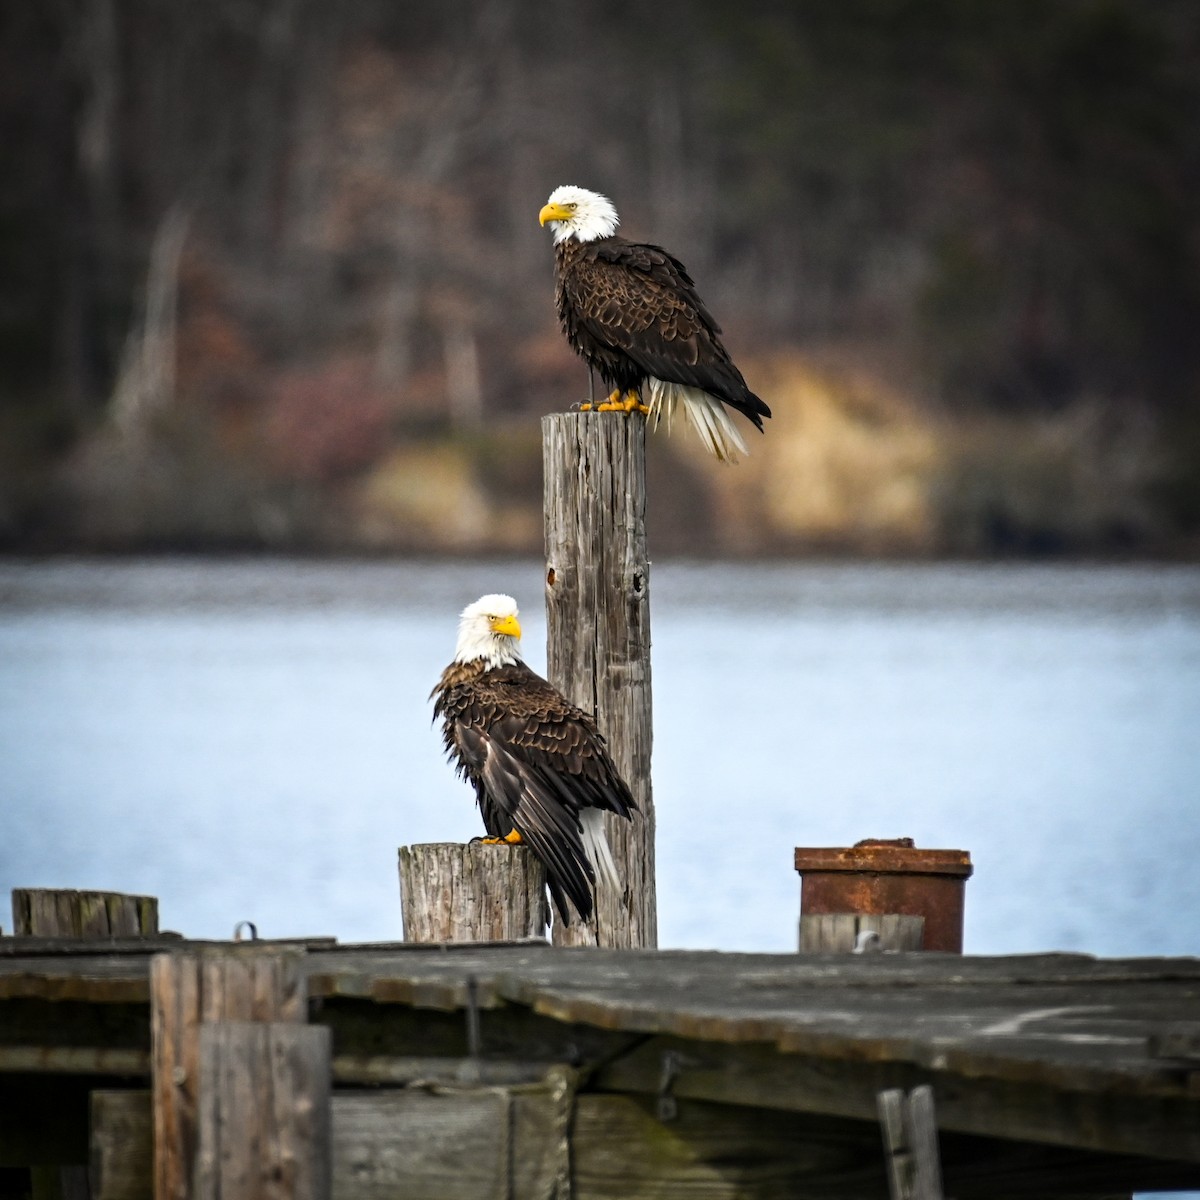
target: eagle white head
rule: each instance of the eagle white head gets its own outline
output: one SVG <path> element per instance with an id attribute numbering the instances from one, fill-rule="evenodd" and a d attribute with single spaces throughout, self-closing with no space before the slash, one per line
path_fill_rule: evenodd
<path id="1" fill-rule="evenodd" d="M 502 594 L 488 594 L 469 605 L 462 611 L 459 622 L 455 661 L 459 663 L 469 663 L 483 658 L 489 668 L 511 665 L 521 660 L 519 645 L 521 632 L 516 601 L 510 596 Z"/>
<path id="2" fill-rule="evenodd" d="M 572 185 L 561 185 L 551 193 L 545 206 L 540 210 L 539 221 L 541 225 L 551 224 L 555 245 L 572 237 L 584 243 L 612 235 L 620 222 L 612 202 L 603 195 Z"/>

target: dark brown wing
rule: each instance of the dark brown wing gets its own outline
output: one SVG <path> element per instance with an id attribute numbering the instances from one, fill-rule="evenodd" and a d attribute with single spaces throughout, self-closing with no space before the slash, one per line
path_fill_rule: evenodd
<path id="1" fill-rule="evenodd" d="M 476 788 L 487 828 L 496 837 L 516 828 L 546 867 L 551 893 L 565 920 L 569 919 L 564 895 L 586 919 L 592 908 L 593 871 L 582 846 L 578 814 L 583 808 L 598 808 L 627 817 L 637 808 L 627 785 L 619 775 L 590 717 L 568 702 L 556 689 L 522 664 L 474 674 L 472 679 L 436 689 L 435 714 L 444 717 L 447 748 Z"/>
<path id="2" fill-rule="evenodd" d="M 648 375 L 667 381 L 695 386 L 731 404 L 762 428 L 762 417 L 771 415 L 768 407 L 750 391 L 720 340 L 720 328 L 705 306 L 683 264 L 660 247 L 612 237 L 587 244 L 576 253 L 563 286 L 582 334 L 620 349 Z"/>

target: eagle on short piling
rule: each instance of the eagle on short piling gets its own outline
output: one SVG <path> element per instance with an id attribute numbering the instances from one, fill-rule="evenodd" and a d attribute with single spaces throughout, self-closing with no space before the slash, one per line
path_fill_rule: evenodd
<path id="1" fill-rule="evenodd" d="M 721 461 L 733 462 L 748 449 L 726 406 L 744 414 L 760 431 L 771 410 L 748 386 L 720 340 L 720 329 L 696 291 L 695 285 L 682 263 L 658 245 L 635 243 L 617 235 L 618 213 L 606 196 L 568 184 L 553 190 L 539 215 L 540 225 L 551 225 L 555 244 L 556 300 L 560 322 L 569 343 L 613 391 L 597 410 L 647 413 L 656 425 L 665 418 L 669 427 L 677 407 L 692 421 L 707 449 Z"/>
<path id="2" fill-rule="evenodd" d="M 564 922 L 570 923 L 569 902 L 584 921 L 592 914 L 596 877 L 602 876 L 618 889 L 622 886 L 603 829 L 604 811 L 629 819 L 637 808 L 627 783 L 620 777 L 593 719 L 522 662 L 519 649 L 520 628 L 516 603 L 511 596 L 492 594 L 466 607 L 461 614 L 455 657 L 432 692 L 435 719 L 442 718 L 446 754 L 474 788 L 490 842 L 526 843 L 545 867 L 551 896 Z"/>

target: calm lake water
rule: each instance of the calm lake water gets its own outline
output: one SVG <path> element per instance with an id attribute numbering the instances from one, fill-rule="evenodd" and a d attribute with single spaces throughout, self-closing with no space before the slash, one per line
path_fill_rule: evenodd
<path id="1" fill-rule="evenodd" d="M 969 849 L 977 870 L 967 887 L 966 949 L 985 954 L 1068 948 L 1106 954 L 1200 954 L 1200 569 L 1194 567 L 707 565 L 658 563 L 652 577 L 660 938 L 663 946 L 793 950 L 799 901 L 793 847 L 850 844 L 863 837 L 913 836 L 919 846 Z M 467 839 L 481 831 L 471 794 L 444 765 L 426 696 L 453 649 L 457 610 L 486 591 L 512 591 L 522 605 L 527 658 L 545 669 L 541 563 L 364 563 L 159 561 L 0 563 L 0 892 L 15 886 L 102 888 L 158 895 L 163 926 L 197 936 L 228 937 L 237 921 L 252 918 L 263 935 L 331 934 L 346 941 L 400 936 L 395 859 L 400 843 Z"/>

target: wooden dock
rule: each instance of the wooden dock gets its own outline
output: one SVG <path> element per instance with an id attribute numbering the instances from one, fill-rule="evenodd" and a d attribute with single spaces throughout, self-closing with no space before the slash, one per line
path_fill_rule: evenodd
<path id="1" fill-rule="evenodd" d="M 476 845 L 407 847 L 400 853 L 407 943 L 339 946 L 333 938 L 213 943 L 160 934 L 152 897 L 20 889 L 14 895 L 15 937 L 0 938 L 0 1200 L 687 1200 L 876 1198 L 1127 1197 L 1134 1191 L 1200 1188 L 1200 959 L 1105 960 L 1066 954 L 997 958 L 959 957 L 963 884 L 972 869 L 965 851 L 919 850 L 905 839 L 796 851 L 805 881 L 804 948 L 876 945 L 882 952 L 765 955 L 657 950 L 650 750 L 649 571 L 644 538 L 644 424 L 587 413 L 546 417 L 548 658 L 553 681 L 598 719 L 640 805 L 636 820 L 609 824 L 624 889 L 600 888 L 594 920 L 543 941 L 451 943 L 457 937 L 502 937 L 544 927 L 542 881 L 526 851 Z"/>
<path id="2" fill-rule="evenodd" d="M 306 990 L 308 1022 L 328 1028 L 332 1043 L 332 1194 L 340 1200 L 405 1197 L 703 1197 L 887 1196 L 876 1104 L 880 1090 L 930 1084 L 934 1092 L 947 1196 L 1124 1196 L 1136 1190 L 1200 1188 L 1200 959 L 1103 960 L 1077 954 L 982 958 L 940 954 L 778 955 L 553 948 L 541 942 L 481 945 L 336 945 L 329 939 L 282 943 L 201 943 L 161 937 L 85 941 L 0 937 L 0 1191 L 20 1196 L 19 1168 L 90 1163 L 95 1200 L 145 1200 L 152 1195 L 151 962 L 156 954 L 285 957 Z"/>

